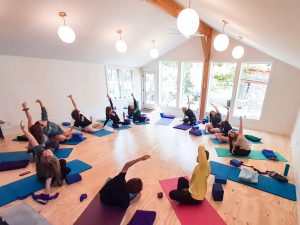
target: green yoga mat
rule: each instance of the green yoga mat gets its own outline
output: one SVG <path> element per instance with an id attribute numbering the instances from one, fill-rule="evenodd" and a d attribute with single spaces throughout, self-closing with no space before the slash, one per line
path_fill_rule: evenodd
<path id="1" fill-rule="evenodd" d="M 268 160 L 262 153 L 261 151 L 256 151 L 252 150 L 250 154 L 247 156 L 241 156 L 231 155 L 229 149 L 225 148 L 215 148 L 215 149 L 217 153 L 218 157 L 236 158 L 243 158 L 259 160 Z M 283 162 L 287 162 L 287 161 L 283 156 L 276 152 L 273 153 L 277 156 L 277 157 L 279 161 Z"/>

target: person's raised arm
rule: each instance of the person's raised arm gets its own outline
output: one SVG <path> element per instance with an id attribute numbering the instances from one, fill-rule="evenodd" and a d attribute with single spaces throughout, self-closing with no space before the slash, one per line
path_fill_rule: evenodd
<path id="1" fill-rule="evenodd" d="M 137 101 L 136 100 L 133 93 L 130 95 L 133 97 L 134 105 L 134 109 L 138 109 Z"/>
<path id="2" fill-rule="evenodd" d="M 77 109 L 78 111 L 77 105 L 75 101 L 76 100 L 74 100 L 72 95 L 69 95 L 66 97 L 70 98 L 71 101 L 76 111 Z"/>
<path id="3" fill-rule="evenodd" d="M 150 158 L 150 155 L 145 155 L 141 157 L 131 161 L 127 162 L 124 166 L 121 171 L 123 173 L 127 173 L 128 169 L 132 166 L 138 162 L 146 160 Z"/>
<path id="4" fill-rule="evenodd" d="M 43 103 L 40 99 L 37 99 L 36 102 L 37 103 L 40 105 L 41 109 L 41 120 L 47 121 L 48 119 L 48 114 L 46 109 Z"/>
<path id="5" fill-rule="evenodd" d="M 33 122 L 31 114 L 30 114 L 28 106 L 26 102 L 24 102 L 22 103 L 23 111 L 25 112 L 28 122 L 28 130 L 33 124 Z"/>
<path id="6" fill-rule="evenodd" d="M 23 126 L 23 121 L 20 122 L 20 127 L 24 134 L 27 138 L 29 141 L 29 143 L 33 146 L 31 147 L 35 147 L 39 145 L 38 143 L 31 133 L 26 130 L 24 124 Z"/>
<path id="7" fill-rule="evenodd" d="M 109 94 L 107 94 L 107 98 L 109 99 L 110 105 L 112 108 L 113 111 L 114 109 L 113 103 Z"/>
<path id="8" fill-rule="evenodd" d="M 226 121 L 229 122 L 229 118 L 230 108 L 227 108 L 227 112 Z"/>
<path id="9" fill-rule="evenodd" d="M 243 119 L 240 115 L 240 120 L 239 129 L 238 133 L 241 134 L 243 134 Z"/>
<path id="10" fill-rule="evenodd" d="M 215 109 L 218 114 L 219 112 L 219 111 L 217 107 L 212 103 L 211 104 Z"/>

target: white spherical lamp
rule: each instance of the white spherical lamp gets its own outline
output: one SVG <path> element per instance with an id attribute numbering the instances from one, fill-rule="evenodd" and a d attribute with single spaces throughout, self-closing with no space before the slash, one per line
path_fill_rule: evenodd
<path id="1" fill-rule="evenodd" d="M 59 27 L 57 31 L 59 37 L 63 42 L 68 43 L 73 43 L 75 41 L 76 37 L 74 30 L 70 27 L 65 25 L 65 17 L 67 16 L 66 12 L 59 12 L 59 16 L 63 18 L 64 24 L 64 25 Z"/>
<path id="2" fill-rule="evenodd" d="M 59 37 L 63 42 L 68 43 L 73 43 L 75 41 L 76 37 L 74 30 L 71 27 L 67 26 L 60 26 L 57 31 Z"/>
<path id="3" fill-rule="evenodd" d="M 118 40 L 117 42 L 116 40 L 115 46 L 118 52 L 123 53 L 125 53 L 127 50 L 127 44 L 122 40 Z"/>
<path id="4" fill-rule="evenodd" d="M 155 59 L 159 57 L 159 53 L 158 49 L 153 48 L 153 49 L 150 50 L 150 54 L 151 58 Z"/>
<path id="5" fill-rule="evenodd" d="M 198 29 L 199 25 L 199 17 L 196 11 L 190 8 L 186 8 L 180 12 L 177 18 L 177 27 L 180 33 L 184 35 L 185 36 L 190 36 L 196 33 Z"/>
<path id="6" fill-rule="evenodd" d="M 233 49 L 232 54 L 233 58 L 238 59 L 242 58 L 244 54 L 244 48 L 241 46 L 237 46 Z"/>
<path id="7" fill-rule="evenodd" d="M 215 50 L 220 51 L 220 52 L 226 50 L 229 44 L 229 37 L 225 34 L 220 34 L 216 36 L 214 40 L 214 46 Z"/>

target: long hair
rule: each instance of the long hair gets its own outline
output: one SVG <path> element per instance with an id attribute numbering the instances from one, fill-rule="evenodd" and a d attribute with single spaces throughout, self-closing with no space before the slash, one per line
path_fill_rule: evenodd
<path id="1" fill-rule="evenodd" d="M 72 111 L 71 115 L 72 117 L 75 121 L 80 120 L 80 115 L 79 110 L 76 109 Z"/>
<path id="2" fill-rule="evenodd" d="M 237 139 L 237 135 L 234 131 L 235 134 L 234 137 L 232 137 L 229 135 L 228 134 L 229 140 L 230 150 L 234 149 L 233 148 L 233 141 L 236 141 Z"/>
<path id="3" fill-rule="evenodd" d="M 30 133 L 31 133 L 39 144 L 43 144 L 44 142 L 44 135 L 43 128 L 39 122 L 38 120 L 36 123 L 29 128 Z"/>
<path id="4" fill-rule="evenodd" d="M 55 180 L 55 184 L 58 186 L 62 186 L 63 182 L 62 183 L 61 170 L 59 160 L 54 156 L 41 156 L 41 162 L 45 164 L 46 165 L 46 169 L 53 172 L 55 176 L 54 175 Z"/>
<path id="5" fill-rule="evenodd" d="M 213 112 L 215 111 L 210 111 L 209 115 L 210 121 L 211 123 L 212 121 L 212 120 L 214 116 L 213 117 L 212 112 Z"/>
<path id="6" fill-rule="evenodd" d="M 108 106 L 106 108 L 106 118 L 109 118 L 110 116 L 110 112 L 112 109 L 112 107 Z"/>

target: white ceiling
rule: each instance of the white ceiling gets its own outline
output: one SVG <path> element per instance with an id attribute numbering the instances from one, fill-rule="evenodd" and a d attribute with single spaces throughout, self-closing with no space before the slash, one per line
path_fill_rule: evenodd
<path id="1" fill-rule="evenodd" d="M 140 67 L 151 61 L 149 54 L 152 39 L 157 40 L 157 46 L 162 55 L 186 41 L 181 35 L 168 35 L 167 27 L 176 27 L 176 19 L 157 9 L 145 1 L 139 0 L 34 0 L 0 0 L 0 54 L 71 60 L 107 64 Z M 243 38 L 243 42 L 291 65 L 300 68 L 300 0 L 225 0 L 191 0 L 191 7 L 197 10 L 201 19 L 220 32 L 222 28 L 221 20 L 225 19 L 230 22 L 224 31 L 235 39 L 240 34 Z M 66 44 L 59 40 L 56 32 L 58 27 L 63 23 L 57 13 L 63 10 L 67 12 L 66 23 L 75 30 L 78 39 L 72 44 Z M 119 54 L 115 49 L 114 44 L 118 37 L 115 31 L 120 28 L 124 29 L 123 39 L 127 42 L 128 50 L 126 54 Z M 178 0 L 187 6 L 188 0 Z"/>

